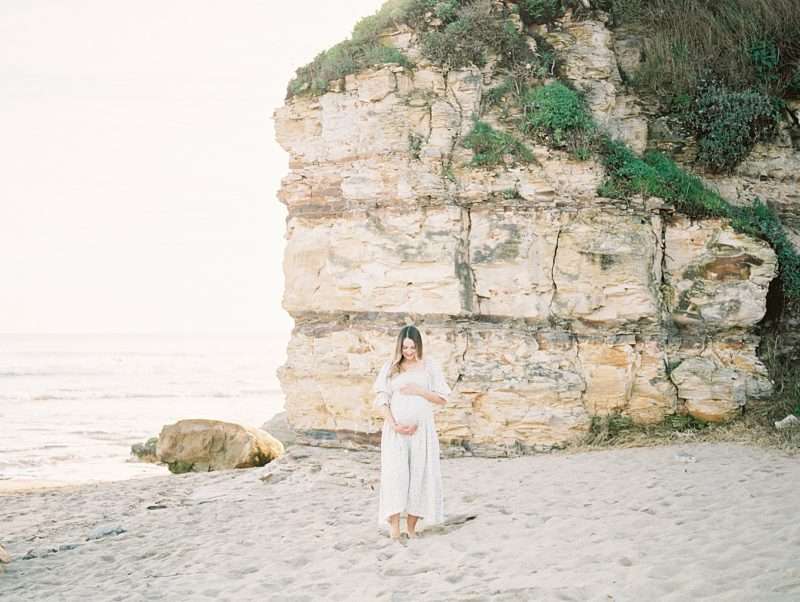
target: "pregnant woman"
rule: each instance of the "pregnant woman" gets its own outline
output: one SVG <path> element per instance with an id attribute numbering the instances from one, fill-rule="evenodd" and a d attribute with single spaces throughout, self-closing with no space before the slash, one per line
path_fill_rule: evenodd
<path id="1" fill-rule="evenodd" d="M 406 515 L 407 532 L 410 538 L 415 537 L 417 521 L 424 519 L 424 525 L 429 526 L 443 522 L 443 503 L 438 438 L 433 416 L 433 403 L 444 407 L 451 392 L 438 365 L 423 355 L 422 336 L 415 326 L 405 326 L 399 333 L 393 359 L 384 364 L 372 388 L 376 394 L 374 405 L 380 408 L 384 417 L 381 442 L 381 476 L 378 524 L 383 529 L 388 522 L 391 538 L 400 539 L 400 519 L 402 514 Z"/>

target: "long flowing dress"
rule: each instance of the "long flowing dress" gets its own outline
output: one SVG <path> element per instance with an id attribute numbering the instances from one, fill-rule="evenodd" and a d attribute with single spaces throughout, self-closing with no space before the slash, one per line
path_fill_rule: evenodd
<path id="1" fill-rule="evenodd" d="M 423 358 L 422 367 L 389 376 L 391 361 L 384 364 L 373 386 L 375 394 L 374 407 L 388 404 L 396 422 L 403 425 L 417 424 L 417 429 L 413 435 L 405 435 L 395 432 L 388 421 L 384 422 L 381 439 L 381 473 L 378 520 L 379 529 L 388 530 L 388 517 L 397 513 L 422 517 L 418 525 L 423 528 L 442 523 L 444 518 L 443 499 L 440 464 L 440 448 L 434 420 L 433 404 L 421 396 L 401 394 L 400 389 L 407 384 L 414 383 L 447 399 L 451 392 L 438 365 L 428 358 Z"/>

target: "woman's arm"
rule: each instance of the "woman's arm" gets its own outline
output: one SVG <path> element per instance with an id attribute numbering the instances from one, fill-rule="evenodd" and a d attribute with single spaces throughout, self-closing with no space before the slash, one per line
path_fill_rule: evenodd
<path id="1" fill-rule="evenodd" d="M 402 387 L 400 391 L 405 394 L 412 395 L 416 395 L 424 398 L 428 401 L 435 404 L 445 406 L 448 400 L 435 392 L 430 391 L 416 384 L 409 384 Z"/>
<path id="2" fill-rule="evenodd" d="M 431 391 L 425 398 L 429 401 L 438 405 L 445 406 L 448 402 L 452 391 L 447 383 L 443 373 L 438 364 L 434 361 L 429 359 L 426 364 L 428 368 L 430 377 L 429 384 Z"/>
<path id="3" fill-rule="evenodd" d="M 421 393 L 420 391 L 419 395 L 423 397 L 430 402 L 439 405 L 443 406 L 447 404 L 447 399 L 434 392 L 431 392 L 420 388 Z"/>

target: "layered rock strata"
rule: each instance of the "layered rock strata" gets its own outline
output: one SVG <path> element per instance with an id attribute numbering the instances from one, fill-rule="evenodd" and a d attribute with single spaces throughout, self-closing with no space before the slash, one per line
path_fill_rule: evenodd
<path id="1" fill-rule="evenodd" d="M 380 421 L 371 406 L 370 387 L 381 364 L 391 356 L 398 328 L 412 322 L 423 331 L 426 352 L 440 361 L 454 390 L 453 401 L 435 417 L 442 441 L 482 454 L 502 454 L 549 448 L 582 436 L 595 416 L 621 413 L 640 423 L 655 423 L 678 411 L 711 421 L 734 417 L 748 400 L 769 395 L 772 386 L 757 354 L 754 327 L 764 316 L 768 287 L 776 272 L 776 257 L 767 244 L 735 232 L 721 220 L 694 222 L 675 215 L 655 199 L 624 202 L 597 196 L 604 170 L 595 161 L 577 162 L 563 153 L 532 145 L 534 163 L 479 170 L 469 165 L 473 154 L 460 143 L 478 115 L 491 122 L 494 116 L 481 113 L 483 94 L 498 83 L 490 67 L 446 72 L 419 59 L 413 73 L 392 65 L 348 76 L 338 88 L 318 98 L 294 97 L 275 113 L 277 138 L 292 158 L 279 195 L 288 208 L 284 306 L 297 322 L 280 375 L 290 424 L 310 440 L 334 445 L 378 441 Z M 586 22 L 566 28 L 559 39 L 573 83 L 584 90 L 598 119 L 638 148 L 647 144 L 647 124 L 621 89 L 612 36 L 601 22 Z M 603 52 L 590 71 L 580 71 L 580 59 L 599 38 Z M 403 30 L 386 39 L 413 55 L 413 34 Z"/>

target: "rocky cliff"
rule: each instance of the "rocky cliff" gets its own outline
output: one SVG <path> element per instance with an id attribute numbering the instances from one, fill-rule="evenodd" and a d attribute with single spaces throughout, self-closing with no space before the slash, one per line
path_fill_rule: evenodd
<path id="1" fill-rule="evenodd" d="M 370 387 L 381 364 L 391 356 L 397 329 L 406 322 L 418 325 L 425 336 L 426 352 L 441 361 L 454 392 L 453 401 L 436 416 L 442 442 L 483 454 L 502 454 L 548 448 L 578 438 L 589 429 L 592 417 L 620 413 L 639 423 L 655 423 L 676 412 L 715 422 L 736 416 L 749 401 L 770 395 L 771 383 L 757 352 L 756 326 L 765 315 L 767 291 L 776 273 L 776 255 L 767 243 L 734 231 L 725 220 L 693 221 L 676 213 L 657 198 L 609 199 L 597 194 L 605 171 L 600 163 L 531 143 L 532 159 L 489 168 L 475 167 L 473 151 L 462 144 L 476 117 L 500 127 L 499 108 L 487 108 L 486 94 L 500 83 L 494 60 L 481 67 L 444 70 L 421 57 L 415 30 L 401 27 L 385 32 L 381 40 L 415 60 L 414 70 L 390 64 L 351 74 L 322 96 L 296 95 L 274 114 L 278 140 L 292 158 L 279 195 L 288 208 L 284 306 L 297 322 L 280 375 L 291 425 L 310 440 L 335 444 L 377 441 L 380 420 L 371 408 Z M 624 69 L 636 68 L 636 36 L 616 36 L 600 18 L 573 21 L 568 17 L 543 33 L 562 58 L 567 79 L 582 92 L 596 121 L 637 150 L 665 143 L 643 103 L 624 88 Z M 733 177 L 719 183 L 723 187 L 769 186 L 788 207 L 794 205 L 797 152 L 764 147 Z"/>

